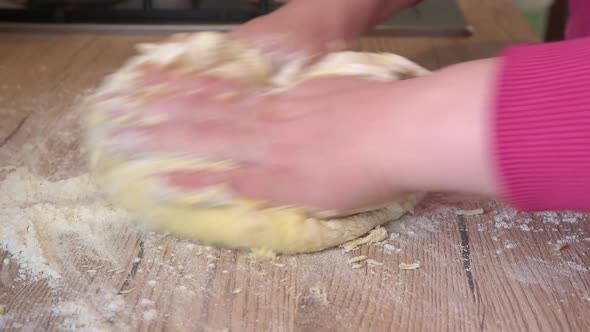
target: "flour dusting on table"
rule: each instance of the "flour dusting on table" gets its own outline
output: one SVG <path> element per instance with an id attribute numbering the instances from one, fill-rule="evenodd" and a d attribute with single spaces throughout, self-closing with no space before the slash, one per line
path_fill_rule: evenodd
<path id="1" fill-rule="evenodd" d="M 12 254 L 11 259 L 19 264 L 21 274 L 18 279 L 35 281 L 41 278 L 46 278 L 52 283 L 61 278 L 61 273 L 51 261 L 54 257 L 47 254 L 55 253 L 56 245 L 68 241 L 87 248 L 98 259 L 112 260 L 117 254 L 109 243 L 103 240 L 116 229 L 130 220 L 130 216 L 125 212 L 114 208 L 100 197 L 96 188 L 87 175 L 72 178 L 60 181 L 52 182 L 39 178 L 25 169 L 15 168 L 7 174 L 6 178 L 0 185 L 0 248 Z M 64 252 L 62 254 L 67 256 L 72 253 Z"/>

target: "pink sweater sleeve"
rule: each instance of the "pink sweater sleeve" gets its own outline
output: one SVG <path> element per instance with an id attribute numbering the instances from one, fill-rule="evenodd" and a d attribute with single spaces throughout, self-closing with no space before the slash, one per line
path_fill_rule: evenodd
<path id="1" fill-rule="evenodd" d="M 496 90 L 493 125 L 494 161 L 504 198 L 519 209 L 530 211 L 549 210 L 573 210 L 590 211 L 590 37 L 551 43 L 513 46 L 504 52 Z"/>

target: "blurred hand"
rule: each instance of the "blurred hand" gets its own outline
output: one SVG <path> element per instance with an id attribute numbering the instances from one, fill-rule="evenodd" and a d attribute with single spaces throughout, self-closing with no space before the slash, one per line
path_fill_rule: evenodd
<path id="1" fill-rule="evenodd" d="M 256 18 L 241 25 L 229 33 L 230 37 L 248 42 L 252 46 L 258 48 L 277 61 L 291 60 L 293 58 L 304 58 L 310 62 L 330 51 L 337 51 L 346 49 L 364 33 L 375 25 L 417 2 L 413 0 L 375 0 L 353 1 L 331 0 L 290 0 L 279 9 L 269 14 Z"/>
<path id="2" fill-rule="evenodd" d="M 148 70 L 143 78 L 146 83 L 167 81 L 167 89 L 143 99 L 144 104 L 130 110 L 110 110 L 110 116 L 134 116 L 134 124 L 111 133 L 110 144 L 113 148 L 129 155 L 141 155 L 147 152 L 189 157 L 213 161 L 230 160 L 240 165 L 232 170 L 209 172 L 180 171 L 156 175 L 167 184 L 181 191 L 194 192 L 211 185 L 224 184 L 241 197 L 266 201 L 271 205 L 294 205 L 322 211 L 338 211 L 342 214 L 387 204 L 401 194 L 413 191 L 464 191 L 495 195 L 490 143 L 489 96 L 495 64 L 494 60 L 482 60 L 454 66 L 424 77 L 394 82 L 381 82 L 355 78 L 329 77 L 304 82 L 288 91 L 273 95 L 264 94 L 256 87 L 246 86 L 241 83 L 188 73 L 174 75 L 158 69 Z"/>

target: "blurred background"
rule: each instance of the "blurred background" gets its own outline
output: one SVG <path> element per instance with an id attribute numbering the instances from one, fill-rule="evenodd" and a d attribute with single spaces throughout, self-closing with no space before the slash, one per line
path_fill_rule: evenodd
<path id="1" fill-rule="evenodd" d="M 277 8 L 286 0 L 0 0 L 0 22 L 13 22 L 76 23 L 121 23 L 144 22 L 153 23 L 222 22 L 237 24 Z M 430 31 L 431 33 L 454 34 L 469 34 L 469 28 L 453 0 L 427 0 L 416 9 L 407 11 L 387 22 L 386 27 L 401 33 Z M 562 38 L 563 26 L 567 16 L 567 0 L 512 0 L 540 38 L 546 40 L 557 40 Z"/>

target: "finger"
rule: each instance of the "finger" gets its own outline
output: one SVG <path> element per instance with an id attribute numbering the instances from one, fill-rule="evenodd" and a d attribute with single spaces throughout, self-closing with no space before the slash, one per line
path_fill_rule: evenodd
<path id="1" fill-rule="evenodd" d="M 194 93 L 196 94 L 184 95 L 180 94 L 164 96 L 142 106 L 138 106 L 138 120 L 147 123 L 162 122 L 166 121 L 171 122 L 199 122 L 213 120 L 242 121 L 247 121 L 254 117 L 254 109 L 245 103 L 239 103 L 229 100 L 221 100 L 215 99 L 201 93 Z"/>
<path id="2" fill-rule="evenodd" d="M 335 195 L 323 195 L 320 183 L 307 181 L 284 168 L 274 167 L 247 167 L 230 170 L 218 171 L 176 171 L 158 175 L 163 183 L 178 192 L 187 194 L 205 191 L 206 187 L 222 184 L 229 188 L 232 195 L 236 195 L 245 199 L 261 201 L 270 206 L 293 206 L 306 207 L 312 209 L 332 209 L 338 206 L 339 197 Z"/>
<path id="3" fill-rule="evenodd" d="M 175 90 L 187 92 L 187 94 L 196 93 L 210 96 L 215 99 L 227 99 L 219 95 L 225 95 L 232 92 L 237 97 L 241 93 L 245 94 L 252 89 L 246 83 L 235 80 L 213 76 L 214 75 L 202 75 L 198 73 L 187 73 L 189 74 L 178 75 L 165 83 Z"/>
<path id="4" fill-rule="evenodd" d="M 169 90 L 182 91 L 189 93 L 199 92 L 208 95 L 215 96 L 222 93 L 244 91 L 250 89 L 248 85 L 242 81 L 202 74 L 198 72 L 186 72 L 178 71 L 168 68 L 150 66 L 142 69 L 136 83 L 136 89 L 140 91 L 146 88 L 157 86 L 165 87 Z"/>
<path id="5" fill-rule="evenodd" d="M 332 76 L 323 76 L 300 82 L 284 95 L 288 98 L 297 98 L 318 97 L 336 93 L 353 90 L 361 86 L 365 87 L 369 84 L 376 84 L 379 82 L 368 82 L 359 78 L 354 77 Z"/>
<path id="6" fill-rule="evenodd" d="M 224 116 L 230 109 L 235 113 L 235 109 L 231 109 L 231 105 L 247 94 L 248 88 L 238 82 L 211 77 L 186 77 L 172 78 L 168 81 L 159 85 L 145 86 L 132 89 L 123 95 L 113 96 L 108 103 L 103 101 L 105 106 L 105 112 L 110 119 L 125 118 L 132 118 L 138 121 L 151 122 L 172 119 L 183 121 L 193 119 L 212 119 Z"/>
<path id="7" fill-rule="evenodd" d="M 239 196 L 246 199 L 261 200 L 267 202 L 271 205 L 280 205 L 286 202 L 292 203 L 300 199 L 300 189 L 289 190 L 295 186 L 284 186 L 286 177 L 275 170 L 255 168 L 247 168 L 245 169 L 240 169 L 217 171 L 175 171 L 158 174 L 157 176 L 163 184 L 172 188 L 174 192 L 188 194 L 200 192 L 204 191 L 208 187 L 223 184 L 229 188 L 232 194 Z M 293 184 L 293 178 L 289 178 L 290 183 Z M 294 187 L 301 188 L 301 183 Z M 281 181 L 278 183 L 274 181 Z"/>
<path id="8" fill-rule="evenodd" d="M 170 186 L 178 191 L 186 193 L 202 191 L 204 188 L 228 182 L 230 178 L 230 175 L 228 171 L 197 171 L 177 170 L 179 171 L 166 172 L 158 174 L 158 178 L 166 185 Z"/>
<path id="9" fill-rule="evenodd" d="M 288 91 L 282 93 L 268 98 L 269 103 L 265 107 L 260 109 L 259 114 L 260 118 L 267 121 L 286 121 L 301 118 L 317 112 L 329 111 L 333 111 L 334 100 L 342 100 L 342 96 L 349 91 L 353 91 L 362 86 L 365 90 L 369 84 L 383 84 L 376 82 L 365 82 L 357 78 L 345 77 L 325 77 L 303 82 L 297 85 Z"/>
<path id="10" fill-rule="evenodd" d="M 131 127 L 114 130 L 109 136 L 109 145 L 112 149 L 132 155 L 137 154 L 155 154 L 178 155 L 186 157 L 214 160 L 232 160 L 238 162 L 255 162 L 261 159 L 264 152 L 264 147 L 253 127 L 239 124 L 216 121 L 205 121 L 197 123 L 184 122 L 186 123 L 169 122 L 152 125 Z"/>

